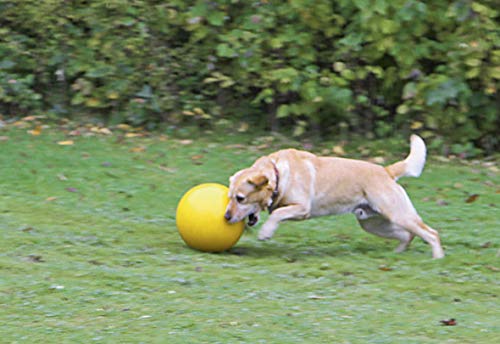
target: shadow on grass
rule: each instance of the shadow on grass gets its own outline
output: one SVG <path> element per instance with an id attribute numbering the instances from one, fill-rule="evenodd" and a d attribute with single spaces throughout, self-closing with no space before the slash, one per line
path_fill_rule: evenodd
<path id="1" fill-rule="evenodd" d="M 254 246 L 247 244 L 237 246 L 221 254 L 234 255 L 259 259 L 260 258 L 271 258 L 275 257 L 296 260 L 307 257 L 328 257 L 332 258 L 356 255 L 380 255 L 387 251 L 383 247 L 372 245 L 357 243 L 353 245 L 339 244 L 329 244 L 321 243 L 306 245 L 301 245 L 270 242 L 258 244 Z M 392 248 L 388 248 L 389 252 L 392 252 Z"/>

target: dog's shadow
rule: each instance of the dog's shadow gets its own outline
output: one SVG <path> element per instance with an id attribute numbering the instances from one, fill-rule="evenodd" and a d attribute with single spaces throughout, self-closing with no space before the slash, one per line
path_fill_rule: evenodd
<path id="1" fill-rule="evenodd" d="M 383 247 L 367 243 L 358 243 L 350 244 L 340 243 L 336 245 L 322 243 L 320 242 L 309 245 L 302 245 L 273 242 L 266 242 L 264 243 L 257 243 L 254 245 L 247 243 L 231 248 L 226 254 L 257 259 L 261 259 L 275 257 L 279 257 L 291 262 L 308 257 L 339 257 L 360 254 L 367 254 L 372 253 L 379 254 L 386 251 Z"/>

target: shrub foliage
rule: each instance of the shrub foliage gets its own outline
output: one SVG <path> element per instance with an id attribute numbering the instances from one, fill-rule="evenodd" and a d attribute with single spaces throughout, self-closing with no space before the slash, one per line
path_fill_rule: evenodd
<path id="1" fill-rule="evenodd" d="M 36 1 L 0 2 L 0 111 L 5 117 L 25 111 L 46 112 L 61 116 L 101 115 L 113 122 L 127 122 L 139 125 L 192 120 L 214 122 L 223 119 L 259 122 L 275 129 L 279 126 L 293 128 L 297 136 L 312 128 L 319 133 L 344 133 L 355 132 L 383 137 L 392 134 L 393 130 L 419 129 L 424 136 L 439 138 L 462 145 L 471 143 L 490 150 L 498 146 L 500 57 L 499 12 L 493 0 L 420 1 L 416 0 L 290 0 L 286 1 L 190 0 L 156 1 L 152 0 Z"/>

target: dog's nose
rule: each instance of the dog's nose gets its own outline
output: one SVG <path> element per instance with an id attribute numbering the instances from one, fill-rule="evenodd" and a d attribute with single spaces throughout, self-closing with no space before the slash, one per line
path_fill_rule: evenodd
<path id="1" fill-rule="evenodd" d="M 228 221 L 230 220 L 232 216 L 231 215 L 230 211 L 226 211 L 225 216 L 224 214 L 224 218 Z"/>

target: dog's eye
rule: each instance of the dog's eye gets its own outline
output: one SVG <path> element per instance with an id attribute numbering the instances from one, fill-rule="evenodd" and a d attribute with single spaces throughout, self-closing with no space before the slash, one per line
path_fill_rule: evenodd
<path id="1" fill-rule="evenodd" d="M 246 199 L 242 196 L 237 195 L 236 197 L 236 201 L 239 203 L 241 203 Z"/>

